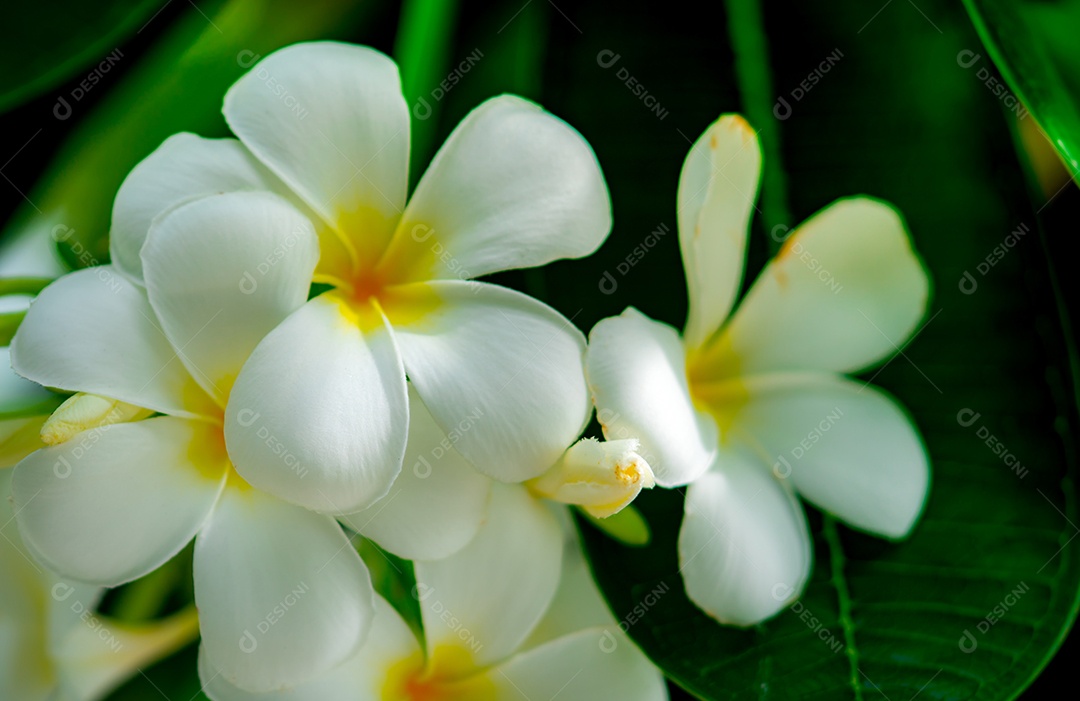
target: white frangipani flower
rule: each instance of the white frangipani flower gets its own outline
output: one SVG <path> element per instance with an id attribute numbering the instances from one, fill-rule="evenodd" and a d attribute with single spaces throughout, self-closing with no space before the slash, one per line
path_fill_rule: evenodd
<path id="1" fill-rule="evenodd" d="M 161 621 L 136 624 L 123 623 L 93 612 L 103 591 L 91 585 L 66 582 L 36 564 L 22 544 L 15 525 L 10 495 L 11 470 L 0 470 L 0 698 L 13 701 L 97 701 L 138 671 L 196 639 L 198 627 L 194 609 L 185 610 Z"/>
<path id="2" fill-rule="evenodd" d="M 462 436 L 456 447 L 480 471 L 501 481 L 524 481 L 545 471 L 584 428 L 590 409 L 583 373 L 584 337 L 559 313 L 528 296 L 471 278 L 590 254 L 602 243 L 611 226 L 609 195 L 593 152 L 578 132 L 532 103 L 510 95 L 491 99 L 470 113 L 453 132 L 406 203 L 410 123 L 395 63 L 370 48 L 330 42 L 291 45 L 263 59 L 230 89 L 224 103 L 225 119 L 239 139 L 208 140 L 184 133 L 171 138 L 132 171 L 117 196 L 111 234 L 112 260 L 135 281 L 144 268 L 139 254 L 148 225 L 156 214 L 180 201 L 235 190 L 269 190 L 288 198 L 315 223 L 322 253 L 311 280 L 333 287 L 296 310 L 258 346 L 237 380 L 226 416 L 226 433 L 238 470 L 248 482 L 289 501 L 326 513 L 349 513 L 368 507 L 387 493 L 402 464 L 408 427 L 406 374 L 439 425 L 447 431 L 478 410 L 485 414 L 484 425 Z M 302 476 L 281 463 L 279 452 L 287 451 L 308 469 Z M 245 286 L 263 288 L 262 266 L 250 269 Z M 256 414 L 271 442 L 245 422 Z"/>
<path id="3" fill-rule="evenodd" d="M 747 626 L 774 615 L 802 590 L 811 568 L 811 541 L 795 492 L 858 529 L 897 539 L 910 532 L 924 504 L 930 477 L 927 456 L 914 426 L 896 401 L 871 386 L 844 378 L 893 355 L 912 335 L 928 304 L 928 278 L 896 210 L 866 196 L 839 200 L 797 227 L 732 313 L 742 280 L 746 241 L 760 175 L 761 155 L 755 134 L 741 117 L 728 115 L 712 125 L 694 145 L 683 166 L 678 191 L 679 237 L 689 293 L 689 314 L 684 334 L 631 308 L 596 325 L 591 334 L 586 374 L 607 438 L 636 437 L 661 486 L 689 485 L 678 550 L 689 598 L 721 622 Z"/>
<path id="4" fill-rule="evenodd" d="M 455 553 L 471 541 L 487 517 L 488 500 L 496 482 L 475 469 L 456 449 L 464 435 L 478 429 L 487 416 L 474 416 L 454 427 L 449 434 L 440 428 L 414 389 L 409 390 L 410 426 L 404 467 L 387 495 L 365 510 L 339 517 L 340 521 L 393 554 L 411 560 L 438 560 Z M 585 438 L 567 450 L 546 473 L 520 487 L 536 498 L 578 505 L 599 519 L 614 514 L 632 501 L 642 489 L 653 487 L 652 473 L 647 462 L 634 451 L 638 444 L 631 440 L 602 442 Z"/>
<path id="5" fill-rule="evenodd" d="M 416 562 L 416 596 L 420 603 L 424 633 L 422 643 L 390 604 L 379 597 L 370 640 L 355 657 L 316 681 L 265 695 L 245 692 L 227 684 L 204 654 L 199 661 L 206 694 L 215 701 L 356 701 L 518 701 L 531 700 L 590 701 L 615 698 L 624 701 L 665 701 L 667 694 L 662 676 L 622 632 L 605 607 L 588 572 L 576 540 L 563 530 L 555 507 L 532 498 L 518 485 L 493 484 L 490 514 L 471 542 L 456 554 L 435 562 Z"/>
<path id="6" fill-rule="evenodd" d="M 311 677 L 351 657 L 363 642 L 373 613 L 374 595 L 366 568 L 333 518 L 303 509 L 251 487 L 234 472 L 223 429 L 230 389 L 246 358 L 263 336 L 305 303 L 318 255 L 316 236 L 308 220 L 277 195 L 242 191 L 185 203 L 155 220 L 140 257 L 145 287 L 136 284 L 110 266 L 86 269 L 60 278 L 37 296 L 12 342 L 11 357 L 16 372 L 43 385 L 81 393 L 59 410 L 45 432 L 61 441 L 27 456 L 14 470 L 13 491 L 19 528 L 30 552 L 41 562 L 67 578 L 112 587 L 144 575 L 170 559 L 194 537 L 194 585 L 204 647 L 226 679 L 252 689 L 272 689 Z M 241 288 L 237 283 L 266 260 L 274 260 L 257 289 Z M 267 614 L 296 589 L 304 592 L 281 619 L 266 625 Z M 266 456 L 286 469 L 303 470 L 287 454 Z M 151 411 L 162 415 L 114 424 L 113 418 L 136 419 Z M 273 258 L 282 247 L 289 247 L 289 256 Z M 260 424 L 251 429 L 273 440 Z"/>

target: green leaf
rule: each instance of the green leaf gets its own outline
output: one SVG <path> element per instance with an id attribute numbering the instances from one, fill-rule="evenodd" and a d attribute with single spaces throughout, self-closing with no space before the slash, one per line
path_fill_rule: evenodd
<path id="1" fill-rule="evenodd" d="M 854 532 L 808 506 L 815 556 L 814 572 L 802 599 L 771 620 L 747 630 L 721 626 L 698 610 L 684 594 L 675 547 L 684 497 L 677 491 L 654 489 L 636 502 L 654 534 L 647 548 L 628 548 L 587 527 L 582 529 L 595 574 L 614 613 L 642 649 L 678 683 L 703 699 L 1014 699 L 1044 666 L 1076 618 L 1079 577 L 1075 447 L 1077 409 L 1066 344 L 1037 228 L 997 95 L 955 59 L 961 50 L 978 45 L 962 11 L 943 2 L 873 6 L 790 6 L 766 19 L 775 98 L 787 95 L 794 111 L 780 126 L 793 225 L 840 196 L 864 193 L 890 200 L 903 212 L 936 287 L 926 326 L 902 354 L 863 378 L 889 390 L 911 411 L 932 457 L 932 485 L 926 512 L 910 539 L 896 543 Z M 707 16 L 692 24 L 654 17 L 648 24 L 587 25 L 589 48 L 615 50 L 624 69 L 670 111 L 666 120 L 651 114 L 615 70 L 575 65 L 561 113 L 591 139 L 608 177 L 617 216 L 615 232 L 597 258 L 579 263 L 550 301 L 571 317 L 585 299 L 601 300 L 575 320 L 587 328 L 596 310 L 616 313 L 629 304 L 681 328 L 686 299 L 675 236 L 661 238 L 639 263 L 618 268 L 659 222 L 673 222 L 678 171 L 693 138 L 723 111 L 748 111 L 734 95 L 729 46 L 718 39 L 723 20 Z M 750 280 L 761 266 L 767 231 L 759 215 L 751 242 Z M 797 99 L 790 94 L 837 49 L 844 56 Z M 618 289 L 605 300 L 595 290 L 606 271 L 618 280 Z M 587 105 L 610 104 L 590 115 Z"/>
<path id="2" fill-rule="evenodd" d="M 1080 46 L 1075 39 L 1080 18 L 1080 2 L 1022 3 L 1015 0 L 963 0 L 989 55 L 1012 91 L 1031 111 L 1074 176 L 1080 171 Z M 972 47 L 956 60 L 987 82 L 989 89 L 996 89 L 995 78 Z M 1003 102 L 1010 96 L 1001 93 Z"/>
<path id="3" fill-rule="evenodd" d="M 651 538 L 649 527 L 641 513 L 632 505 L 628 505 L 619 512 L 606 518 L 597 518 L 580 509 L 577 512 L 597 529 L 620 542 L 630 546 L 643 546 L 648 544 Z"/>
<path id="4" fill-rule="evenodd" d="M 228 133 L 220 112 L 223 97 L 229 86 L 261 56 L 281 46 L 295 41 L 339 35 L 360 20 L 359 3 L 321 0 L 299 4 L 282 0 L 230 0 L 210 16 L 194 7 L 182 17 L 95 110 L 75 130 L 5 232 L 4 239 L 26 236 L 57 241 L 60 252 L 73 268 L 94 265 L 108 261 L 107 235 L 113 199 L 122 180 L 132 168 L 172 133 L 189 130 L 209 137 Z M 363 11 L 368 11 L 378 3 L 363 3 Z"/>
<path id="5" fill-rule="evenodd" d="M 2 22 L 7 31 L 0 45 L 0 65 L 18 66 L 18 70 L 0 72 L 0 112 L 8 110 L 81 73 L 85 73 L 87 85 L 94 86 L 124 58 L 120 45 L 139 30 L 163 7 L 162 0 L 139 0 L 135 2 L 111 1 L 88 3 L 77 2 L 21 3 L 4 3 Z"/>
<path id="6" fill-rule="evenodd" d="M 394 52 L 401 73 L 402 89 L 413 119 L 413 130 L 410 148 L 410 171 L 413 181 L 417 180 L 431 156 L 435 137 L 433 120 L 441 110 L 441 103 L 449 88 L 458 83 L 462 76 L 460 70 L 449 70 L 449 59 L 458 10 L 458 0 L 406 0 L 403 4 Z"/>

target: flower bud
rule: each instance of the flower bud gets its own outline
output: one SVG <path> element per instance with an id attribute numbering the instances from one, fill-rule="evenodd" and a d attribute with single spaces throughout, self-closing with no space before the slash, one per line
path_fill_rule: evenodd
<path id="1" fill-rule="evenodd" d="M 652 488 L 655 483 L 652 470 L 646 461 L 636 452 L 640 442 L 634 439 L 602 441 L 586 437 L 568 449 L 554 466 L 542 475 L 530 481 L 528 485 L 532 492 L 541 497 L 581 507 L 592 516 L 602 519 L 615 514 L 634 500 L 642 488 Z"/>
<path id="2" fill-rule="evenodd" d="M 116 423 L 138 420 L 151 415 L 152 411 L 127 403 L 93 394 L 77 393 L 69 398 L 55 410 L 42 426 L 40 434 L 42 441 L 49 446 L 64 443 L 82 431 L 110 425 Z"/>

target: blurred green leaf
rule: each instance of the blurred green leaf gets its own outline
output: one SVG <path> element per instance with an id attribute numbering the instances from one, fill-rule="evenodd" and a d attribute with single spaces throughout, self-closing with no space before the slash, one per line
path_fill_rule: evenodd
<path id="1" fill-rule="evenodd" d="M 1074 176 L 1080 173 L 1080 83 L 1080 42 L 1076 41 L 1080 17 L 1080 3 L 1073 1 L 1050 3 L 1023 3 L 1016 0 L 963 0 L 973 22 L 991 58 L 1010 88 L 1031 111 Z M 958 57 L 958 61 L 979 61 L 975 54 Z M 985 64 L 971 64 L 972 71 L 986 71 Z M 992 79 L 988 72 L 985 79 Z"/>
<path id="2" fill-rule="evenodd" d="M 0 112 L 6 111 L 83 72 L 87 73 L 86 82 L 96 84 L 123 56 L 122 51 L 117 55 L 120 45 L 139 30 L 166 4 L 166 0 L 109 0 L 105 2 L 85 3 L 71 1 L 40 3 L 33 2 L 5 3 L 0 13 L 0 22 L 4 28 L 3 39 L 0 43 L 0 65 L 20 67 L 0 73 Z"/>
<path id="3" fill-rule="evenodd" d="M 579 515 L 585 518 L 597 529 L 625 545 L 636 546 L 648 545 L 651 536 L 648 525 L 639 511 L 632 505 L 628 505 L 619 512 L 606 518 L 597 518 L 582 510 L 578 510 Z"/>
<path id="4" fill-rule="evenodd" d="M 1075 492 L 1077 413 L 1066 345 L 1029 201 L 998 98 L 972 70 L 956 63 L 960 50 L 979 46 L 962 10 L 939 0 L 887 7 L 790 5 L 765 18 L 776 94 L 744 99 L 788 97 L 793 111 L 779 124 L 792 216 L 788 228 L 840 196 L 865 193 L 893 201 L 904 215 L 937 288 L 926 326 L 902 355 L 865 377 L 895 394 L 914 416 L 932 456 L 932 486 L 926 512 L 911 538 L 898 544 L 854 532 L 808 506 L 815 551 L 815 568 L 803 597 L 775 618 L 748 630 L 721 626 L 698 610 L 685 596 L 675 547 L 684 501 L 679 491 L 651 490 L 636 502 L 654 534 L 648 548 L 628 548 L 587 527 L 583 531 L 595 574 L 616 616 L 643 650 L 677 682 L 702 699 L 1012 699 L 1021 693 L 1054 653 L 1076 616 L 1080 569 Z M 678 269 L 677 237 L 661 238 L 640 265 L 616 268 L 659 222 L 673 221 L 679 166 L 695 136 L 722 111 L 772 112 L 758 104 L 751 111 L 727 93 L 740 79 L 728 71 L 725 45 L 714 49 L 723 21 L 703 17 L 694 27 L 652 15 L 648 23 L 608 26 L 598 19 L 586 27 L 591 47 L 616 52 L 625 71 L 576 63 L 563 110 L 575 114 L 605 167 L 615 204 L 616 230 L 598 258 L 578 264 L 565 289 L 553 289 L 552 304 L 572 316 L 590 296 L 613 313 L 630 304 L 679 328 L 685 318 L 685 287 Z M 671 111 L 666 119 L 649 114 L 625 85 L 629 74 Z M 790 92 L 838 49 L 844 57 L 798 99 Z M 768 230 L 759 215 L 751 242 L 750 280 L 759 270 Z M 619 284 L 605 300 L 595 295 L 605 271 Z M 611 109 L 590 119 L 586 105 L 612 100 Z M 671 88 L 684 83 L 697 86 L 696 91 Z M 1019 231 L 1006 253 L 1002 242 Z"/>
<path id="5" fill-rule="evenodd" d="M 431 157 L 435 136 L 434 129 L 435 121 L 429 121 L 441 111 L 441 102 L 452 79 L 455 86 L 461 77 L 460 72 L 448 70 L 458 11 L 458 0 L 405 0 L 402 4 L 401 17 L 394 49 L 394 54 L 400 68 L 403 93 L 412 115 L 412 130 L 410 150 L 410 179 L 415 182 Z"/>
<path id="6" fill-rule="evenodd" d="M 264 54 L 291 42 L 340 35 L 358 21 L 360 2 L 317 0 L 300 4 L 279 0 L 230 0 L 210 16 L 195 8 L 185 14 L 92 113 L 81 122 L 29 198 L 30 202 L 17 214 L 4 237 L 59 238 L 58 248 L 72 268 L 104 263 L 108 258 L 107 232 L 115 192 L 130 169 L 174 132 L 191 131 L 209 136 L 227 133 L 220 109 L 226 89 Z M 362 3 L 363 10 L 371 9 L 375 3 Z"/>

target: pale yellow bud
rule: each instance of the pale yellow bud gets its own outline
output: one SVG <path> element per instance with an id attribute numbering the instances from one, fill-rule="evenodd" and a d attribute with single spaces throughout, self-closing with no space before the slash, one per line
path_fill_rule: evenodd
<path id="1" fill-rule="evenodd" d="M 527 486 L 536 495 L 556 501 L 579 506 L 594 517 L 604 518 L 617 513 L 634 500 L 642 488 L 652 488 L 655 483 L 653 473 L 647 462 L 636 452 L 640 443 L 635 439 L 602 441 L 587 437 L 569 448 L 555 465 L 542 475 L 530 481 Z"/>
<path id="2" fill-rule="evenodd" d="M 93 394 L 77 393 L 61 404 L 45 422 L 41 428 L 41 440 L 48 445 L 56 445 L 67 441 L 83 431 L 122 422 L 134 421 L 150 416 L 153 412 L 147 409 L 113 399 Z"/>

